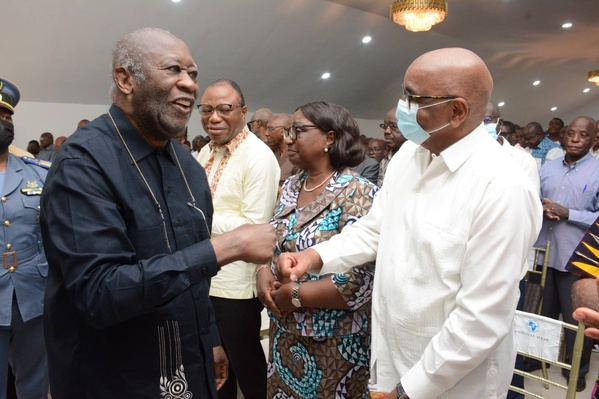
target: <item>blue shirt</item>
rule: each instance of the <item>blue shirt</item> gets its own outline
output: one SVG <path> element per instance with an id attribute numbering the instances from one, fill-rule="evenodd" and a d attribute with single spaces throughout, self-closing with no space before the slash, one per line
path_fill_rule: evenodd
<path id="1" fill-rule="evenodd" d="M 535 158 L 541 159 L 541 164 L 542 166 L 545 162 L 547 154 L 550 150 L 554 148 L 559 147 L 559 144 L 550 140 L 548 136 L 545 136 L 538 146 L 533 149 L 531 155 Z"/>
<path id="2" fill-rule="evenodd" d="M 172 386 L 183 387 L 196 398 L 215 397 L 212 347 L 219 343 L 208 293 L 211 277 L 219 270 L 207 227 L 213 222 L 211 196 L 204 170 L 182 146 L 168 144 L 162 149 L 153 149 L 117 107 L 112 105 L 110 111 L 125 141 L 161 207 L 164 223 L 147 187 L 120 139 L 108 115 L 101 116 L 72 135 L 62 148 L 48 175 L 41 203 L 43 241 L 49 264 L 45 303 L 45 331 L 53 396 L 64 398 L 143 398 L 158 397 Z M 199 212 L 186 204 L 195 202 L 208 218 L 206 222 Z M 193 200 L 187 189 L 177 159 L 193 194 Z M 172 252 L 168 250 L 167 236 Z"/>
<path id="3" fill-rule="evenodd" d="M 546 198 L 569 209 L 569 216 L 568 220 L 553 221 L 544 219 L 541 231 L 535 246 L 544 247 L 549 239 L 551 245 L 548 266 L 560 271 L 564 271 L 567 263 L 574 250 L 582 238 L 586 230 L 599 216 L 599 161 L 588 154 L 569 167 L 563 158 L 550 161 L 544 164 L 540 170 L 541 194 L 541 199 Z"/>

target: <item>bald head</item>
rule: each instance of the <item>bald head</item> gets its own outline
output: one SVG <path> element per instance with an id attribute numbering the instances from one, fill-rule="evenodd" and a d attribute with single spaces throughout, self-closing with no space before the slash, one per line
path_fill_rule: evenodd
<path id="1" fill-rule="evenodd" d="M 408 69 L 406 76 L 411 72 L 417 75 L 419 85 L 429 91 L 423 91 L 420 86 L 413 88 L 415 94 L 420 94 L 457 96 L 465 99 L 470 110 L 467 120 L 469 126 L 476 127 L 483 119 L 486 107 L 489 101 L 493 85 L 491 74 L 482 59 L 471 51 L 461 48 L 446 48 L 428 52 L 416 59 Z"/>
<path id="2" fill-rule="evenodd" d="M 480 125 L 483 119 L 493 86 L 492 78 L 488 69 L 480 57 L 468 50 L 460 48 L 445 48 L 426 53 L 416 59 L 407 69 L 404 79 L 404 89 L 415 96 L 413 101 L 418 103 L 420 107 L 427 109 L 417 113 L 418 124 L 427 132 L 431 132 L 430 136 L 421 144 L 434 154 L 438 154 L 470 133 Z M 438 98 L 425 98 L 430 96 Z M 418 95 L 423 96 L 419 100 Z"/>
<path id="3" fill-rule="evenodd" d="M 54 151 L 57 152 L 59 152 L 58 151 L 64 142 L 67 138 L 64 136 L 60 136 L 56 138 L 54 142 Z"/>

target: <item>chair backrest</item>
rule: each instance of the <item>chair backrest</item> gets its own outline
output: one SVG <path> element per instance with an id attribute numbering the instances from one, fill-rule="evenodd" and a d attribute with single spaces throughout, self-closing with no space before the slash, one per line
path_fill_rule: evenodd
<path id="1" fill-rule="evenodd" d="M 525 293 L 524 311 L 532 313 L 540 314 L 543 301 L 543 296 L 546 278 L 551 243 L 549 240 L 544 247 L 533 247 L 534 253 L 533 268 L 526 273 L 525 280 L 526 284 Z M 538 262 L 542 259 L 542 263 Z"/>
<path id="2" fill-rule="evenodd" d="M 576 395 L 576 384 L 578 379 L 584 339 L 584 326 L 581 322 L 577 326 L 531 313 L 516 311 L 514 319 L 514 333 L 516 346 L 518 354 L 570 370 L 570 378 L 567 386 L 543 377 L 520 370 L 516 368 L 513 373 L 528 379 L 543 383 L 548 389 L 549 385 L 566 390 L 566 399 L 574 399 Z M 576 337 L 572 356 L 572 360 L 570 364 L 559 361 L 563 348 L 561 341 L 565 329 L 576 331 Z M 535 398 L 544 399 L 545 397 L 537 392 L 510 386 L 510 390 Z"/>

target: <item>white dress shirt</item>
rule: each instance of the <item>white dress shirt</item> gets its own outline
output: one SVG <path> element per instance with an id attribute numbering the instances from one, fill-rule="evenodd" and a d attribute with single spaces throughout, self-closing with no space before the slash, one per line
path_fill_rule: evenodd
<path id="1" fill-rule="evenodd" d="M 271 150 L 259 139 L 253 134 L 249 134 L 247 138 L 236 148 L 227 163 L 218 181 L 217 188 L 213 196 L 213 204 L 214 208 L 212 230 L 213 237 L 232 230 L 244 224 L 268 223 L 273 215 L 277 197 L 280 169 L 277 161 Z M 210 295 L 223 298 L 236 299 L 249 299 L 255 296 L 255 282 L 254 278 L 255 264 L 239 261 L 224 266 L 211 281 Z M 211 172 L 207 182 L 212 183 L 227 148 L 219 147 L 214 150 L 216 154 Z M 211 155 L 211 147 L 207 145 L 202 148 L 197 158 L 201 165 L 205 167 Z"/>
<path id="2" fill-rule="evenodd" d="M 512 375 L 515 356 L 513 344 L 512 321 L 519 295 L 518 284 L 526 271 L 526 257 L 541 227 L 542 209 L 538 194 L 527 177 L 514 161 L 488 134 L 481 126 L 433 159 L 425 148 L 406 142 L 390 162 L 384 184 L 377 196 L 369 214 L 327 242 L 314 246 L 325 263 L 321 273 L 339 270 L 376 258 L 373 304 L 372 351 L 372 377 L 379 390 L 391 391 L 400 381 L 409 396 L 418 399 L 505 398 Z"/>

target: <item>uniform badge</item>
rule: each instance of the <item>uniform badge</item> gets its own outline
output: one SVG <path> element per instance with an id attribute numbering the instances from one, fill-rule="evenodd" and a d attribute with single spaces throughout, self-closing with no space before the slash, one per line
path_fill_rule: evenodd
<path id="1" fill-rule="evenodd" d="M 28 196 L 40 196 L 42 193 L 42 189 L 39 185 L 37 181 L 27 181 L 27 188 L 23 188 L 21 189 L 21 193 Z"/>

